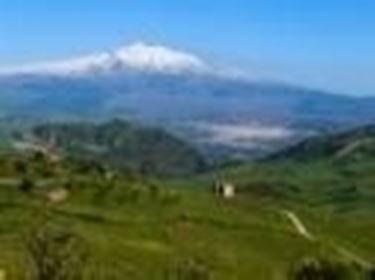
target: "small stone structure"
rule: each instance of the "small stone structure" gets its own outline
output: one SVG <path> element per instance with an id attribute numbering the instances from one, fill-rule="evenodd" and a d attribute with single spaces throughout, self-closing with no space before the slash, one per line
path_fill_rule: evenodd
<path id="1" fill-rule="evenodd" d="M 236 189 L 234 185 L 232 183 L 220 181 L 217 181 L 215 184 L 215 193 L 220 197 L 226 199 L 231 199 L 235 197 L 236 193 Z"/>

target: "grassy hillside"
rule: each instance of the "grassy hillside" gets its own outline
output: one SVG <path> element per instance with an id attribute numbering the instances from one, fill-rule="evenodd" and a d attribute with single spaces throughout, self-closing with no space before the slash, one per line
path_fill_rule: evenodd
<path id="1" fill-rule="evenodd" d="M 310 138 L 295 146 L 285 150 L 272 156 L 271 159 L 282 159 L 286 158 L 296 160 L 304 161 L 308 160 L 327 159 L 336 159 L 340 160 L 345 159 L 349 161 L 352 160 L 362 160 L 364 157 L 372 159 L 375 157 L 375 125 L 370 125 L 368 126 L 362 127 L 341 133 Z"/>
<path id="2" fill-rule="evenodd" d="M 43 142 L 48 144 L 51 139 L 54 141 L 57 147 L 63 154 L 76 159 L 88 159 L 117 167 L 123 167 L 135 170 L 144 174 L 163 175 L 183 175 L 201 171 L 206 167 L 203 159 L 195 149 L 179 139 L 172 136 L 161 130 L 152 128 L 148 128 L 132 124 L 117 120 L 111 122 L 99 125 L 95 125 L 86 123 L 66 124 L 57 124 L 43 125 L 36 127 L 33 131 L 33 135 Z"/>
<path id="3" fill-rule="evenodd" d="M 264 163 L 229 168 L 203 175 L 176 179 L 157 179 L 108 166 L 104 170 L 90 161 L 65 158 L 56 162 L 40 154 L 4 154 L 0 159 L 0 270 L 6 273 L 9 279 L 252 279 L 371 279 L 371 268 L 375 260 L 375 221 L 374 216 L 375 186 L 375 159 L 369 156 L 356 161 L 339 161 L 323 157 L 307 161 L 298 161 L 285 158 Z M 235 198 L 228 200 L 220 197 L 211 190 L 217 178 L 233 183 L 237 192 Z M 297 271 L 326 272 L 325 278 L 299 278 Z M 49 274 L 46 278 L 34 278 L 42 272 Z"/>

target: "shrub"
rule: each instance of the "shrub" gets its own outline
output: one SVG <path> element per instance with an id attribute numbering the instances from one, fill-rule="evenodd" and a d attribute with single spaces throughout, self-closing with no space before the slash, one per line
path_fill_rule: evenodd
<path id="1" fill-rule="evenodd" d="M 375 269 L 374 267 L 370 269 L 368 270 L 370 271 L 368 271 L 366 280 L 375 280 Z"/>
<path id="2" fill-rule="evenodd" d="M 209 270 L 208 269 L 206 265 L 202 262 L 198 260 L 194 259 L 190 259 L 183 262 L 179 263 L 175 272 L 172 276 L 167 279 L 186 280 L 207 280 L 211 279 Z"/>
<path id="3" fill-rule="evenodd" d="M 31 259 L 36 280 L 69 280 L 82 279 L 82 270 L 81 266 L 86 258 L 87 255 L 83 249 L 83 243 L 81 238 L 67 230 L 52 226 L 46 226 L 31 232 L 27 238 L 27 248 Z"/>
<path id="4" fill-rule="evenodd" d="M 35 187 L 35 182 L 31 179 L 27 177 L 25 178 L 23 178 L 20 183 L 19 188 L 22 192 L 26 193 L 30 193 Z"/>
<path id="5" fill-rule="evenodd" d="M 293 267 L 290 276 L 290 280 L 340 280 L 351 279 L 349 269 L 344 265 L 342 263 L 334 262 L 325 259 L 315 258 L 306 258 L 299 263 Z"/>

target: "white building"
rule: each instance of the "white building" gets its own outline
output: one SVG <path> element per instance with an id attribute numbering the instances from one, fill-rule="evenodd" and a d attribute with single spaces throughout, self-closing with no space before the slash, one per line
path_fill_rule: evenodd
<path id="1" fill-rule="evenodd" d="M 215 188 L 216 194 L 226 199 L 231 199 L 235 197 L 236 193 L 236 189 L 234 185 L 230 183 L 226 182 L 217 182 Z"/>

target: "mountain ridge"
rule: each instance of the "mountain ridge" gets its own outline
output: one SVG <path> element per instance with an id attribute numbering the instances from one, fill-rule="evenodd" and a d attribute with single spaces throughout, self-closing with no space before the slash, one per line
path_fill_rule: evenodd
<path id="1" fill-rule="evenodd" d="M 268 159 L 273 160 L 281 160 L 285 158 L 299 162 L 303 161 L 324 160 L 331 160 L 337 162 L 351 162 L 353 163 L 359 160 L 363 160 L 365 158 L 372 159 L 375 154 L 375 125 L 366 125 L 338 133 L 322 135 L 306 139 L 299 143 L 273 155 Z"/>
<path id="2" fill-rule="evenodd" d="M 11 75 L 0 75 L 0 110 L 2 119 L 17 118 L 21 116 L 28 120 L 42 121 L 49 120 L 79 120 L 100 121 L 118 118 L 159 126 L 201 146 L 210 146 L 209 150 L 213 151 L 223 148 L 253 154 L 259 151 L 267 153 L 315 133 L 350 128 L 358 125 L 375 122 L 375 98 L 358 98 L 271 81 L 252 79 L 206 62 L 198 56 L 160 46 L 137 44 L 117 51 L 116 57 L 120 57 L 120 64 L 113 62 L 111 56 L 107 54 L 93 61 L 101 66 L 93 69 L 86 59 L 78 64 L 85 74 L 69 74 L 64 67 L 73 67 L 77 64 L 64 64 L 62 75 L 51 73 L 27 71 Z M 269 134 L 274 131 L 287 131 L 285 138 L 269 139 Z M 254 133 L 254 128 L 265 134 Z"/>
<path id="3" fill-rule="evenodd" d="M 199 57 L 188 52 L 165 47 L 160 45 L 138 42 L 127 46 L 124 46 L 114 50 L 97 52 L 65 59 L 58 59 L 54 61 L 45 62 L 16 67 L 7 68 L 0 70 L 0 74 L 11 76 L 20 74 L 49 75 L 82 75 L 105 72 L 117 71 L 123 69 L 130 69 L 144 71 L 151 71 L 171 73 L 192 72 L 200 72 L 211 71 L 206 63 Z"/>
<path id="4" fill-rule="evenodd" d="M 130 123 L 119 120 L 112 120 L 112 121 L 100 124 L 94 124 L 81 122 L 69 123 L 59 123 L 39 125 L 33 128 L 30 133 L 37 142 L 42 143 L 42 147 L 48 147 L 52 145 L 52 149 L 59 151 L 60 154 L 66 157 L 115 167 L 130 169 L 145 175 L 166 176 L 184 175 L 203 171 L 206 167 L 205 161 L 197 151 L 186 142 L 160 129 L 148 127 L 138 124 Z"/>

